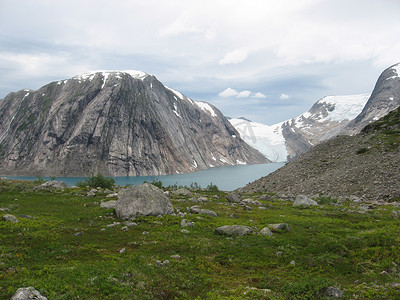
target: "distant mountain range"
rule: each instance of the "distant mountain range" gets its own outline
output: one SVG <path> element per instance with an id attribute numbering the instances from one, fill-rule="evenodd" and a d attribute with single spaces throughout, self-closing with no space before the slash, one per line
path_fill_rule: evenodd
<path id="1" fill-rule="evenodd" d="M 195 101 L 164 85 L 153 76 L 139 71 L 100 71 L 87 73 L 68 79 L 50 83 L 37 90 L 24 90 L 7 95 L 0 103 L 0 165 L 1 175 L 62 176 L 85 176 L 99 172 L 108 176 L 127 176 L 173 174 L 189 172 L 219 166 L 265 163 L 269 162 L 262 154 L 245 143 L 235 129 L 216 107 L 204 102 Z"/>
<path id="2" fill-rule="evenodd" d="M 314 146 L 339 134 L 355 134 L 360 132 L 363 127 L 385 115 L 400 106 L 400 63 L 388 68 L 380 75 L 372 94 L 366 94 L 339 96 L 328 96 L 321 99 L 314 104 L 310 110 L 290 120 L 269 126 L 242 118 L 229 120 L 238 131 L 243 139 L 250 145 L 261 152 L 271 161 L 289 161 L 309 150 Z"/>

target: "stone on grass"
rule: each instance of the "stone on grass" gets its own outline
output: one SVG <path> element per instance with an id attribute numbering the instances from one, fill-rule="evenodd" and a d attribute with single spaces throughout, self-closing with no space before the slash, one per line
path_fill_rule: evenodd
<path id="1" fill-rule="evenodd" d="M 247 199 L 243 199 L 241 202 L 248 205 L 260 205 L 262 204 L 258 201 L 250 198 L 245 198 Z"/>
<path id="2" fill-rule="evenodd" d="M 6 215 L 3 215 L 2 219 L 7 222 L 11 222 L 16 223 L 18 222 L 18 220 L 14 215 L 8 214 L 4 214 Z"/>
<path id="3" fill-rule="evenodd" d="M 180 224 L 181 228 L 190 227 L 191 229 L 194 225 L 194 223 L 188 220 L 184 219 L 183 219 Z"/>
<path id="4" fill-rule="evenodd" d="M 106 194 L 106 198 L 113 198 L 118 196 L 118 194 L 116 193 L 111 193 L 107 195 Z"/>
<path id="5" fill-rule="evenodd" d="M 266 227 L 262 229 L 261 228 L 260 234 L 267 236 L 273 236 L 273 234 L 271 230 L 267 227 Z"/>
<path id="6" fill-rule="evenodd" d="M 190 209 L 190 211 L 191 213 L 207 215 L 214 217 L 217 217 L 217 213 L 213 211 L 205 209 L 202 209 L 198 206 L 192 206 Z"/>
<path id="7" fill-rule="evenodd" d="M 188 189 L 182 188 L 178 189 L 177 190 L 172 192 L 173 195 L 178 196 L 188 196 L 188 197 L 192 196 L 192 191 L 191 193 Z"/>
<path id="8" fill-rule="evenodd" d="M 100 204 L 100 208 L 110 209 L 114 208 L 114 210 L 117 202 L 116 200 L 109 200 L 111 201 L 101 202 Z"/>
<path id="9" fill-rule="evenodd" d="M 238 194 L 236 193 L 232 193 L 228 195 L 227 194 L 226 198 L 229 202 L 238 203 L 242 201 L 242 197 Z"/>
<path id="10" fill-rule="evenodd" d="M 296 198 L 294 203 L 293 206 L 303 206 L 301 205 L 308 206 L 314 206 L 318 205 L 318 203 L 310 198 L 304 195 L 298 195 Z"/>
<path id="11" fill-rule="evenodd" d="M 34 287 L 30 286 L 30 287 L 23 288 L 19 288 L 16 292 L 12 297 L 11 300 L 26 300 L 30 299 L 41 300 L 47 300 L 47 298 L 46 297 L 41 295 L 39 291 L 37 291 Z"/>
<path id="12" fill-rule="evenodd" d="M 37 189 L 44 190 L 55 189 L 63 189 L 68 188 L 68 186 L 65 182 L 59 181 L 50 181 L 46 182 L 37 187 L 34 188 Z"/>
<path id="13" fill-rule="evenodd" d="M 115 208 L 116 214 L 118 218 L 127 219 L 138 216 L 154 216 L 172 214 L 174 211 L 171 201 L 160 188 L 148 183 L 137 186 L 130 186 L 121 190 L 118 194 L 118 199 Z"/>
<path id="14" fill-rule="evenodd" d="M 288 224 L 286 223 L 279 223 L 275 224 L 269 224 L 268 227 L 271 231 L 279 232 L 280 231 L 284 231 L 289 232 L 290 230 L 290 228 Z"/>
<path id="15" fill-rule="evenodd" d="M 326 296 L 329 298 L 341 298 L 343 295 L 343 291 L 342 291 L 339 289 L 335 287 L 330 286 L 330 287 L 327 288 L 326 292 Z"/>
<path id="16" fill-rule="evenodd" d="M 231 236 L 234 235 L 248 235 L 252 233 L 253 231 L 251 227 L 242 225 L 226 225 L 224 226 L 219 227 L 214 231 L 218 234 Z"/>

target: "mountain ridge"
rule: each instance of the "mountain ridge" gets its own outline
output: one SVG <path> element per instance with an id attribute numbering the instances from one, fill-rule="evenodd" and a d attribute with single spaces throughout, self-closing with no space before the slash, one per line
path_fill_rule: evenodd
<path id="1" fill-rule="evenodd" d="M 97 172 L 112 176 L 160 175 L 190 172 L 217 166 L 243 164 L 264 163 L 268 161 L 258 152 L 250 147 L 239 138 L 239 134 L 216 107 L 205 102 L 195 101 L 164 85 L 155 76 L 137 71 L 101 71 L 84 73 L 68 79 L 52 82 L 34 91 L 21 91 L 7 95 L 0 103 L 0 129 L 2 133 L 0 147 L 0 168 L 5 175 L 84 176 Z"/>

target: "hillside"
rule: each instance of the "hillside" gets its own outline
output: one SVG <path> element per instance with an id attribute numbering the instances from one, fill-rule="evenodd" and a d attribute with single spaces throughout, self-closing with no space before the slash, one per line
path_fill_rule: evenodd
<path id="1" fill-rule="evenodd" d="M 242 164 L 267 163 L 267 159 L 240 139 L 239 134 L 216 107 L 204 102 L 195 101 L 164 85 L 153 76 L 139 71 L 99 71 L 78 75 L 70 79 L 50 83 L 35 91 L 29 90 L 11 93 L 0 102 L 0 168 L 2 175 L 53 176 L 85 176 L 98 172 L 108 176 L 160 175 L 191 172 L 212 167 Z"/>
<path id="2" fill-rule="evenodd" d="M 347 198 L 355 196 L 368 201 L 376 200 L 391 201 L 400 201 L 400 186 L 399 182 L 400 174 L 400 107 L 380 120 L 365 127 L 360 134 L 353 136 L 339 136 L 316 146 L 308 152 L 271 174 L 247 185 L 240 192 L 270 192 L 280 194 L 301 194 L 312 195 L 319 194 Z"/>

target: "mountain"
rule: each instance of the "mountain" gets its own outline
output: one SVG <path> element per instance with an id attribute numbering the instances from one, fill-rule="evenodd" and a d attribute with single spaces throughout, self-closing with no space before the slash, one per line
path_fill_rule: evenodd
<path id="1" fill-rule="evenodd" d="M 400 62 L 386 69 L 379 77 L 372 94 L 361 113 L 351 122 L 346 127 L 343 131 L 343 133 L 347 133 L 354 134 L 359 132 L 367 125 L 372 122 L 377 120 L 396 108 L 400 106 Z"/>
<path id="2" fill-rule="evenodd" d="M 99 71 L 78 75 L 70 79 L 50 83 L 35 91 L 25 90 L 10 94 L 0 101 L 0 169 L 3 175 L 60 176 L 85 176 L 98 172 L 108 176 L 125 176 L 174 174 L 194 171 L 217 166 L 264 163 L 269 162 L 263 155 L 246 144 L 235 129 L 217 108 L 205 102 L 195 101 L 172 89 L 165 86 L 153 76 L 139 71 Z"/>
<path id="3" fill-rule="evenodd" d="M 241 119 L 231 119 L 230 122 L 238 131 L 243 139 L 250 145 L 261 152 L 271 161 L 283 161 L 290 160 L 307 151 L 317 144 L 333 137 L 340 133 L 350 121 L 354 119 L 362 110 L 370 95 L 368 94 L 362 94 L 358 95 L 336 96 L 328 96 L 321 99 L 314 104 L 309 111 L 289 120 L 269 126 L 263 124 Z"/>
<path id="4" fill-rule="evenodd" d="M 375 201 L 400 201 L 400 187 L 398 178 L 400 178 L 400 107 L 393 111 L 378 121 L 367 126 L 359 134 L 352 136 L 341 135 L 321 143 L 291 162 L 269 175 L 249 184 L 240 190 L 244 192 L 272 192 L 280 195 L 287 194 L 296 195 L 300 194 L 313 195 L 318 194 L 329 196 L 347 198 L 355 196 L 364 200 Z"/>

